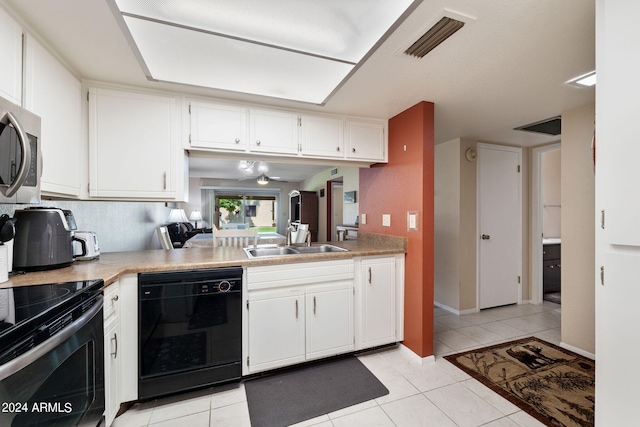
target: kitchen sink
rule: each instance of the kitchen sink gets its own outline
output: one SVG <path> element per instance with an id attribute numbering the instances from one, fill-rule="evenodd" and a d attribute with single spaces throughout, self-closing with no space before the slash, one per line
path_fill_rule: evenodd
<path id="1" fill-rule="evenodd" d="M 301 254 L 330 253 L 328 252 L 345 252 L 349 250 L 332 245 L 326 244 L 317 244 L 319 245 L 303 246 L 286 246 L 268 247 L 244 248 L 245 253 L 247 254 L 248 258 L 254 258 L 271 257 L 292 255 Z"/>
<path id="2" fill-rule="evenodd" d="M 344 252 L 348 250 L 333 245 L 325 244 L 318 244 L 320 245 L 304 246 L 294 248 L 300 252 L 298 253 L 315 253 L 336 252 Z"/>

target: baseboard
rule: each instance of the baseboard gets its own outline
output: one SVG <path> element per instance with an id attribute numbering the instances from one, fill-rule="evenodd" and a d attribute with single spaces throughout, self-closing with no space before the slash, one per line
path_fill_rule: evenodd
<path id="1" fill-rule="evenodd" d="M 403 344 L 401 343 L 400 342 L 399 347 L 400 351 L 407 355 L 415 361 L 422 364 L 422 365 L 435 362 L 435 356 L 433 355 L 425 357 L 421 357 L 414 352 Z"/>
<path id="2" fill-rule="evenodd" d="M 590 359 L 595 360 L 595 354 L 587 352 L 579 348 L 570 345 L 563 342 L 560 342 L 559 346 L 566 349 L 585 357 L 586 357 Z"/>
<path id="3" fill-rule="evenodd" d="M 476 308 L 464 310 L 457 310 L 443 304 L 434 301 L 434 305 L 447 311 L 452 313 L 453 314 L 459 315 L 470 314 L 478 312 Z"/>

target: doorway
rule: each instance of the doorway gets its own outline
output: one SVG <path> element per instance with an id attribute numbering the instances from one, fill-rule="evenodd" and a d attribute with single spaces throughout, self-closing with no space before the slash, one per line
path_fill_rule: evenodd
<path id="1" fill-rule="evenodd" d="M 337 225 L 343 224 L 343 177 L 334 180 L 330 180 L 326 182 L 327 198 L 327 232 L 326 241 L 337 241 Z"/>
<path id="2" fill-rule="evenodd" d="M 522 300 L 521 278 L 522 264 L 522 192 L 521 159 L 522 153 L 520 148 L 478 143 L 477 191 L 478 233 L 478 273 L 477 307 L 482 309 L 518 303 Z"/>
<path id="3" fill-rule="evenodd" d="M 533 148 L 532 153 L 532 224 L 531 239 L 532 303 L 539 304 L 544 301 L 544 279 L 546 274 L 548 280 L 554 282 L 551 286 L 557 287 L 561 291 L 560 276 L 561 231 L 560 216 L 561 209 L 560 198 L 560 187 L 561 183 L 559 159 L 561 150 L 561 144 L 557 143 L 541 147 Z M 553 302 L 560 302 L 559 295 Z M 548 285 L 548 293 L 553 292 Z"/>

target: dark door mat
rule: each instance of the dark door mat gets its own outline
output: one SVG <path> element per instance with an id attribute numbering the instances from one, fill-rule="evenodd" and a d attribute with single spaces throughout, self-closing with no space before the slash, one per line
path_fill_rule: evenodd
<path id="1" fill-rule="evenodd" d="M 245 386 L 251 423 L 252 427 L 268 427 L 287 426 L 386 395 L 390 392 L 355 356 L 300 368 L 246 381 Z"/>

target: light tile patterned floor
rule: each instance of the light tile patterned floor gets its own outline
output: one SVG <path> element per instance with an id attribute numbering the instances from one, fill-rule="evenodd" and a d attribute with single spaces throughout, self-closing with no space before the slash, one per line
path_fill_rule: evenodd
<path id="1" fill-rule="evenodd" d="M 532 335 L 556 344 L 560 342 L 560 306 L 549 302 L 539 305 L 528 304 L 484 310 L 479 313 L 458 316 L 436 306 L 434 314 L 435 338 L 434 342 L 435 362 L 421 363 L 403 349 L 391 348 L 360 355 L 360 360 L 389 388 L 389 395 L 300 423 L 296 426 L 341 427 L 370 426 L 501 427 L 530 427 L 543 425 L 442 358 L 443 355 Z M 135 405 L 113 422 L 115 427 L 150 427 L 179 426 L 192 427 L 225 426 L 234 427 L 251 426 L 243 384 L 234 384 L 195 392 Z"/>

